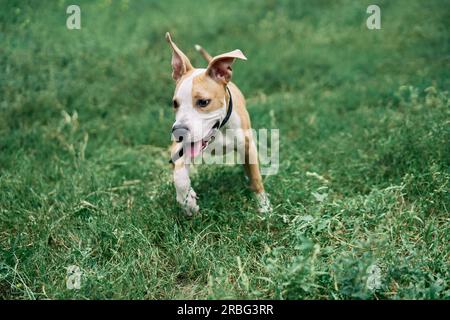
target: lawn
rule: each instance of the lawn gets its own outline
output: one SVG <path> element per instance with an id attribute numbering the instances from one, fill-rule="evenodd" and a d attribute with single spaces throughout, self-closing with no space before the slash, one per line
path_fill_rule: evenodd
<path id="1" fill-rule="evenodd" d="M 450 79 L 450 2 L 445 0 L 378 0 L 381 11 L 381 30 L 368 30 L 366 9 L 373 1 L 278 0 L 208 1 L 75 1 L 81 7 L 81 30 L 66 29 L 66 7 L 74 1 L 0 1 L 0 299 L 450 299 L 450 112 L 448 94 Z M 163 36 L 167 30 L 196 67 L 206 66 L 193 44 L 199 43 L 214 55 L 240 48 L 249 60 L 235 62 L 233 80 L 246 95 L 253 128 L 280 129 L 280 163 L 278 173 L 263 178 L 275 210 L 267 214 L 259 213 L 240 166 L 200 166 L 191 181 L 199 197 L 200 212 L 192 218 L 186 217 L 176 202 L 169 160 L 170 129 L 174 118 L 171 101 L 174 88 L 170 66 L 171 52 Z M 79 289 L 66 286 L 68 267 L 77 265 L 81 274 Z"/>

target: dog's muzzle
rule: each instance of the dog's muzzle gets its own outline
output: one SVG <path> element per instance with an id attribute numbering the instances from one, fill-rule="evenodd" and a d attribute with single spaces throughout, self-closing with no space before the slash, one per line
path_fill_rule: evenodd
<path id="1" fill-rule="evenodd" d="M 172 128 L 172 134 L 174 138 L 177 143 L 182 142 L 187 140 L 187 137 L 189 133 L 189 129 L 186 127 L 182 125 L 174 125 Z"/>

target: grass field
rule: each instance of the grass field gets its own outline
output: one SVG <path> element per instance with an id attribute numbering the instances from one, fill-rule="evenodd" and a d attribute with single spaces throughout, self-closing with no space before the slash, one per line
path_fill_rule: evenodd
<path id="1" fill-rule="evenodd" d="M 206 298 L 303 299 L 450 299 L 450 113 L 448 93 L 450 81 L 449 0 L 377 1 L 382 13 L 382 30 L 366 29 L 367 7 L 372 1 L 279 0 L 257 1 L 13 1 L 0 0 L 0 299 L 202 299 Z M 259 214 L 240 166 L 201 166 L 192 180 L 202 212 L 189 220 L 176 203 L 168 158 L 173 111 L 170 104 L 174 87 L 171 77 L 170 50 L 163 36 L 169 30 L 177 44 L 186 52 L 195 66 L 206 66 L 193 47 L 198 42 L 214 55 L 240 47 L 249 60 L 234 64 L 234 81 L 246 95 L 254 128 L 276 128 L 280 130 L 280 166 L 278 174 L 265 177 L 265 184 L 275 210 L 269 214 Z M 66 29 L 66 7 L 74 2 L 80 5 L 82 30 Z M 82 270 L 80 290 L 66 288 L 66 269 L 73 264 Z M 378 269 L 379 283 L 373 290 L 367 285 L 370 271 Z"/>

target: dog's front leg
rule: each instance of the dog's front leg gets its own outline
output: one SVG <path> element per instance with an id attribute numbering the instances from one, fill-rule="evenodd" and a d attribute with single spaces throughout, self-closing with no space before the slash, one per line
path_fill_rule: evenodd
<path id="1" fill-rule="evenodd" d="M 195 192 L 191 186 L 191 182 L 189 176 L 189 165 L 185 164 L 182 157 L 181 159 L 176 160 L 173 166 L 173 175 L 174 183 L 176 190 L 176 197 L 177 201 L 181 206 L 184 210 L 187 215 L 190 216 L 194 213 L 199 212 L 199 207 L 197 204 L 197 196 Z"/>
<path id="2" fill-rule="evenodd" d="M 192 188 L 189 176 L 189 169 L 187 165 L 179 168 L 175 167 L 173 172 L 174 182 L 176 190 L 176 197 L 177 201 L 182 207 L 185 211 L 188 216 L 199 211 L 199 207 L 197 204 L 197 196 L 195 192 Z"/>

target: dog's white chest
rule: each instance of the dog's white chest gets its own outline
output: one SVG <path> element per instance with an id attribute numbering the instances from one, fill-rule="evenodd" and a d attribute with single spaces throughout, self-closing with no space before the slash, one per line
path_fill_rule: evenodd
<path id="1" fill-rule="evenodd" d="M 245 142 L 244 137 L 244 133 L 240 126 L 240 121 L 239 117 L 235 112 L 230 116 L 229 127 L 218 131 L 215 135 L 214 141 L 209 144 L 207 149 L 203 152 L 209 156 L 214 155 L 224 155 L 234 151 L 242 150 Z"/>

